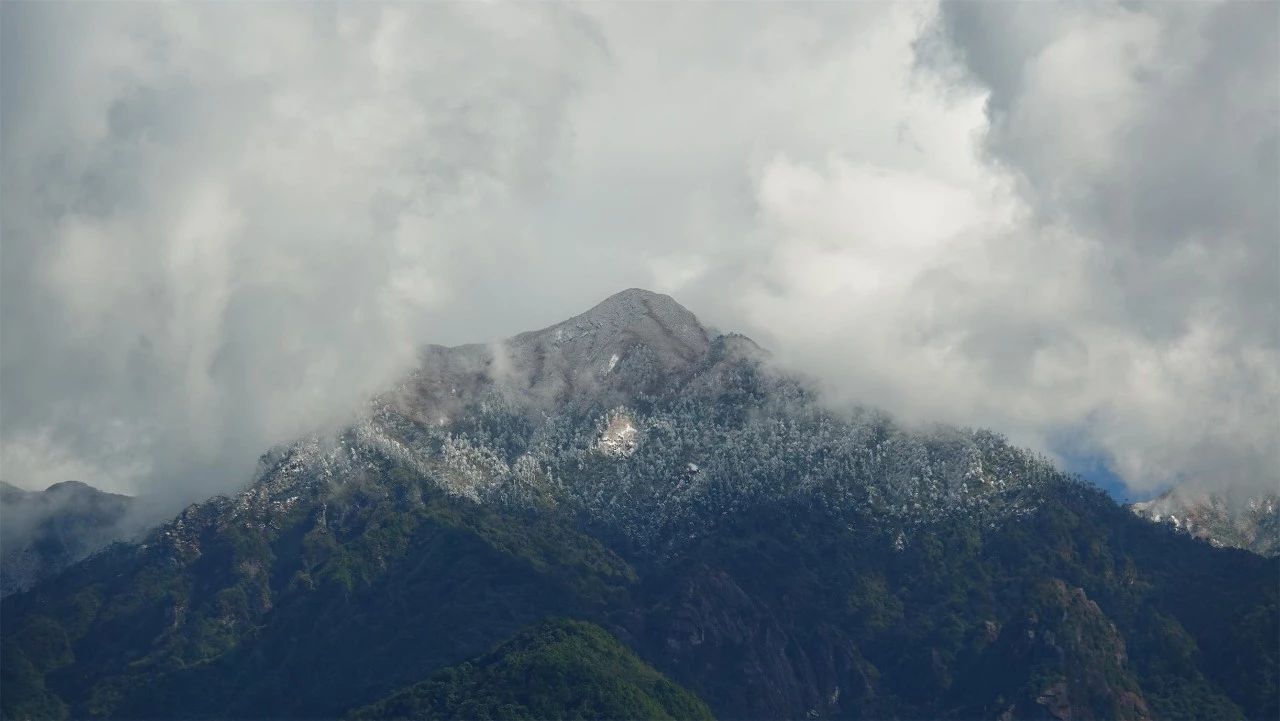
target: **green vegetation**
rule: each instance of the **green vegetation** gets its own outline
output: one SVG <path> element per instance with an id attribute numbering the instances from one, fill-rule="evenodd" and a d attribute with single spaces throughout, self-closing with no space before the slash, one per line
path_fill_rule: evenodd
<path id="1" fill-rule="evenodd" d="M 639 637 L 642 658 L 670 659 L 661 669 L 704 699 L 720 717 L 779 717 L 803 708 L 831 718 L 994 718 L 1009 710 L 1015 718 L 1043 716 L 1057 686 L 1073 716 L 1100 718 L 1276 718 L 1279 563 L 1244 552 L 1220 549 L 1134 518 L 1097 491 L 1065 480 L 1047 489 L 1040 509 L 995 529 L 977 529 L 959 519 L 902 540 L 872 523 L 801 506 L 769 506 L 744 512 L 670 562 L 641 567 L 648 617 Z"/>
<path id="2" fill-rule="evenodd" d="M 4 685 L 0 703 L 5 718 L 58 718 L 62 707 L 72 717 L 293 716 L 332 718 L 442 667 L 479 654 L 523 626 L 552 614 L 600 614 L 605 604 L 623 605 L 635 571 L 593 539 L 546 519 L 501 516 L 474 504 L 449 497 L 429 480 L 388 467 L 376 482 L 355 482 L 325 493 L 304 513 L 292 513 L 281 527 L 227 522 L 226 509 L 216 501 L 183 514 L 183 537 L 160 537 L 144 548 L 117 546 L 32 592 L 5 598 L 2 617 Z"/>
<path id="3" fill-rule="evenodd" d="M 711 711 L 701 701 L 651 668 L 597 625 L 579 621 L 552 620 L 527 629 L 482 658 L 437 672 L 430 678 L 353 713 L 351 719 L 455 719 L 528 721 L 621 719 L 712 719 Z"/>

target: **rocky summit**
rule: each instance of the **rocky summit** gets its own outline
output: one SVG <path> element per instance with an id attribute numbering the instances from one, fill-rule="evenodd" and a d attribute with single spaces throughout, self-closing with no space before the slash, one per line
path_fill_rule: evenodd
<path id="1" fill-rule="evenodd" d="M 507 398 L 525 404 L 552 407 L 584 397 L 606 396 L 620 400 L 688 376 L 710 351 L 711 338 L 695 316 L 668 296 L 634 288 L 613 295 L 586 312 L 545 329 L 523 333 L 502 341 L 453 347 L 429 346 L 417 367 L 393 399 L 406 412 L 423 421 L 445 421 L 487 391 L 500 388 Z M 627 370 L 642 364 L 651 375 L 640 378 Z"/>

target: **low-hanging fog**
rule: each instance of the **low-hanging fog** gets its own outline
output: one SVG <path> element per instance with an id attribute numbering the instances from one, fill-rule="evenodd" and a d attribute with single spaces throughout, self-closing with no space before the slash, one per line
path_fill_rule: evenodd
<path id="1" fill-rule="evenodd" d="M 242 484 L 266 447 L 341 421 L 411 365 L 418 345 L 488 340 L 559 321 L 630 285 L 670 293 L 712 326 L 746 332 L 843 402 L 874 403 L 903 418 L 989 426 L 1024 444 L 1071 458 L 1099 459 L 1138 496 L 1180 482 L 1251 491 L 1278 485 L 1280 417 L 1280 4 L 597 4 L 194 5 L 5 3 L 0 9 L 0 221 L 0 479 L 32 489 L 73 478 L 109 489 L 188 500 Z"/>

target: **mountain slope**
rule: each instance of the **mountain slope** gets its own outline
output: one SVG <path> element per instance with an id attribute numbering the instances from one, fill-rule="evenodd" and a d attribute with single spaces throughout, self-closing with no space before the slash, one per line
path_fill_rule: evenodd
<path id="1" fill-rule="evenodd" d="M 333 718 L 486 651 L 524 626 L 552 615 L 598 622 L 647 662 L 728 718 L 948 718 L 1053 716 L 1079 718 L 1274 718 L 1277 714 L 1278 561 L 1207 544 L 1136 517 L 1099 492 L 986 431 L 904 429 L 876 412 L 827 410 L 802 384 L 770 369 L 760 349 L 739 335 L 710 338 L 692 316 L 632 290 L 571 321 L 505 344 L 429 350 L 425 368 L 376 400 L 363 420 L 334 438 L 310 438 L 264 456 L 258 478 L 240 494 L 195 505 L 136 546 L 118 545 L 0 606 L 4 716 L 172 718 L 247 716 Z"/>
<path id="2" fill-rule="evenodd" d="M 545 622 L 518 635 L 490 653 L 471 662 L 437 672 L 430 678 L 350 714 L 351 719 L 403 719 L 498 718 L 534 721 L 561 719 L 712 719 L 705 704 L 652 669 L 598 626 L 578 621 L 558 620 Z"/>
<path id="3" fill-rule="evenodd" d="M 1276 710 L 1277 563 L 1236 551 L 1221 551 L 1130 517 L 1102 494 L 1064 479 L 1047 490 L 1038 510 L 993 530 L 955 518 L 901 544 L 889 533 L 813 510 L 765 506 L 743 514 L 660 571 L 639 567 L 648 594 L 639 603 L 651 610 L 628 627 L 647 659 L 705 699 L 721 717 L 774 718 L 811 712 L 830 718 L 992 718 L 1012 709 L 1014 719 L 1044 715 L 1040 697 L 1053 698 L 1075 718 L 1270 718 Z"/>
<path id="4" fill-rule="evenodd" d="M 190 508 L 141 547 L 117 546 L 28 593 L 6 599 L 3 613 L 4 673 L 33 666 L 22 679 L 5 678 L 3 702 L 5 717 L 48 717 L 47 709 L 62 708 L 73 716 L 148 717 L 200 716 L 332 718 L 444 666 L 478 655 L 519 628 L 551 614 L 586 614 L 626 588 L 633 574 L 625 563 L 587 537 L 533 518 L 517 523 L 440 492 L 435 486 L 388 465 L 376 480 L 351 478 L 340 488 L 323 490 L 285 513 L 264 516 L 229 511 L 230 502 L 217 500 Z M 44 649 L 50 638 L 67 652 Z"/>

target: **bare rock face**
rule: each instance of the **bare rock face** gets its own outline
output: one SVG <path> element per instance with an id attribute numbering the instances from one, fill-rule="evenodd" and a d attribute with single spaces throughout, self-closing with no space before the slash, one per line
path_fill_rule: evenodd
<path id="1" fill-rule="evenodd" d="M 476 401 L 489 391 L 500 391 L 509 401 L 534 407 L 548 407 L 577 397 L 602 397 L 621 401 L 652 389 L 658 384 L 687 379 L 712 349 L 711 337 L 695 316 L 670 297 L 636 288 L 615 294 L 584 313 L 544 329 L 523 333 L 504 341 L 451 347 L 431 346 L 424 350 L 422 362 L 391 401 L 420 421 L 443 424 L 468 403 Z"/>
<path id="2" fill-rule="evenodd" d="M 1130 509 L 1136 514 L 1157 523 L 1169 524 L 1178 530 L 1208 541 L 1214 545 L 1239 548 L 1270 557 L 1280 555 L 1280 497 L 1275 492 L 1241 499 L 1183 488 L 1175 488 L 1152 500 L 1133 504 Z"/>

